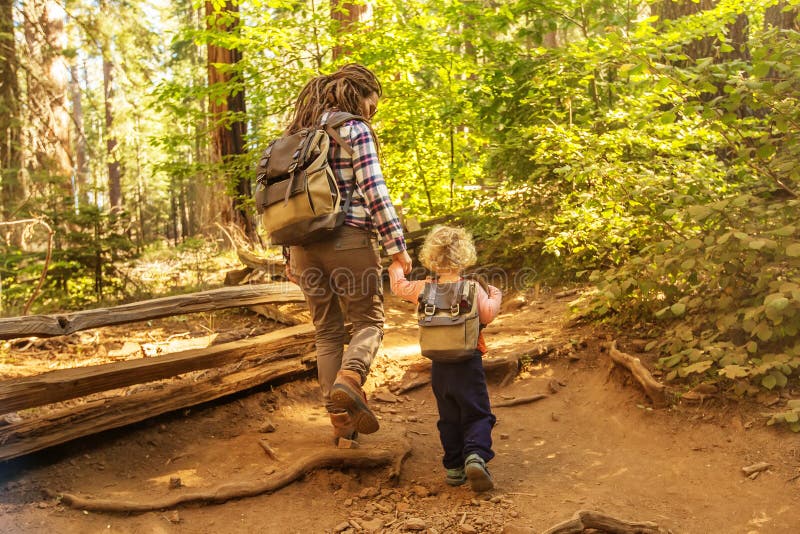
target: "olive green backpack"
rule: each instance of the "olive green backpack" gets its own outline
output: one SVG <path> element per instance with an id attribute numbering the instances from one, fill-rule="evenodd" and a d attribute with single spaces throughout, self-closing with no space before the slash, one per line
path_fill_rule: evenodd
<path id="1" fill-rule="evenodd" d="M 256 170 L 257 181 L 255 198 L 257 211 L 273 245 L 301 245 L 324 239 L 343 224 L 351 203 L 355 184 L 348 192 L 343 205 L 335 177 L 328 161 L 328 155 L 331 138 L 350 156 L 354 151 L 339 135 L 336 129 L 347 121 L 355 119 L 365 121 L 363 117 L 343 112 L 332 112 L 325 114 L 319 128 L 307 128 L 272 141 L 263 152 Z"/>
<path id="2" fill-rule="evenodd" d="M 477 347 L 480 327 L 477 299 L 477 282 L 470 280 L 462 280 L 457 282 L 449 283 L 427 282 L 419 297 L 418 318 L 421 351 L 422 355 L 436 362 L 450 363 L 464 360 L 473 356 Z"/>

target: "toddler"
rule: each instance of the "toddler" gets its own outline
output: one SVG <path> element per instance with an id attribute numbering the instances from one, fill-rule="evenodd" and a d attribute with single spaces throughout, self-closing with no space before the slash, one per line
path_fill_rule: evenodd
<path id="1" fill-rule="evenodd" d="M 457 487 L 469 480 L 472 489 L 477 492 L 491 490 L 494 486 L 494 481 L 485 464 L 493 458 L 491 432 L 496 420 L 491 411 L 482 358 L 487 349 L 481 332 L 478 337 L 477 347 L 469 357 L 454 363 L 432 361 L 431 380 L 439 414 L 438 429 L 444 453 L 443 464 L 446 471 L 446 483 Z M 406 300 L 417 302 L 427 283 L 434 282 L 442 284 L 462 281 L 462 270 L 476 264 L 476 252 L 471 237 L 464 229 L 444 226 L 434 228 L 425 239 L 420 255 L 420 262 L 434 274 L 434 278 L 423 281 L 408 281 L 400 264 L 392 263 L 389 268 L 392 293 Z M 498 313 L 502 297 L 500 290 L 488 284 L 476 284 L 478 314 L 481 328 L 493 320 Z"/>

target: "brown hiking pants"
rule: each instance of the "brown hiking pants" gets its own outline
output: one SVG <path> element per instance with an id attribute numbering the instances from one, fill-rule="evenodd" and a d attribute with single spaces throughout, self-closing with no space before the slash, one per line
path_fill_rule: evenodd
<path id="1" fill-rule="evenodd" d="M 330 239 L 302 246 L 292 246 L 290 252 L 290 269 L 304 293 L 316 331 L 316 345 L 318 376 L 326 408 L 331 411 L 330 394 L 338 370 L 356 371 L 364 384 L 373 359 L 378 350 L 383 337 L 384 315 L 380 255 L 380 249 L 377 241 L 369 231 L 344 225 Z M 345 322 L 352 322 L 353 332 L 345 351 L 344 346 L 347 341 Z"/>

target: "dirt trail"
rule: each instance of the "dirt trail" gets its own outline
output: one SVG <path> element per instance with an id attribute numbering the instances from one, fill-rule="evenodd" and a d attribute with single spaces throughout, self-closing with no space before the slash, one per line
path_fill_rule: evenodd
<path id="1" fill-rule="evenodd" d="M 451 488 L 443 483 L 434 399 L 428 386 L 394 399 L 382 392 L 402 378 L 408 366 L 421 360 L 416 348 L 416 329 L 409 306 L 389 297 L 387 304 L 387 331 L 384 345 L 367 386 L 382 422 L 381 432 L 361 439 L 362 448 L 390 446 L 407 439 L 413 447 L 397 486 L 388 483 L 387 470 L 321 469 L 274 493 L 207 506 L 188 505 L 169 510 L 131 515 L 89 513 L 71 509 L 42 494 L 43 489 L 100 497 L 149 498 L 269 475 L 302 452 L 329 447 L 329 425 L 313 380 L 253 392 L 81 440 L 0 466 L 0 533 L 117 533 L 406 532 L 413 528 L 430 532 L 539 532 L 572 516 L 579 509 L 595 509 L 622 519 L 654 522 L 677 533 L 800 533 L 800 470 L 800 438 L 766 427 L 756 410 L 713 398 L 703 404 L 651 410 L 641 390 L 621 370 L 612 370 L 596 335 L 587 329 L 565 329 L 566 301 L 548 297 L 525 306 L 510 301 L 497 321 L 485 331 L 491 354 L 496 355 L 536 345 L 567 348 L 535 360 L 511 383 L 501 388 L 495 379 L 489 383 L 493 401 L 547 392 L 549 398 L 530 404 L 494 409 L 499 421 L 493 434 L 497 456 L 490 466 L 498 484 L 494 491 L 477 497 L 467 487 Z M 773 466 L 753 480 L 744 477 L 740 468 L 763 460 Z M 257 443 L 266 438 L 278 456 L 270 460 Z M 169 490 L 169 478 L 179 476 L 184 488 Z M 259 433 L 268 419 L 277 429 L 269 434 Z"/>

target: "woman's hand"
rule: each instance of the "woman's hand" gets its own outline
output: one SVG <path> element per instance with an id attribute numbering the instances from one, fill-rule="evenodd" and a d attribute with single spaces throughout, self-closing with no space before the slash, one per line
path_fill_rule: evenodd
<path id="1" fill-rule="evenodd" d="M 393 263 L 397 263 L 402 269 L 404 274 L 409 274 L 412 269 L 412 262 L 411 258 L 406 250 L 401 251 L 392 255 Z"/>

